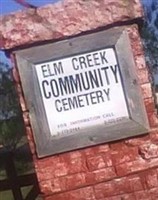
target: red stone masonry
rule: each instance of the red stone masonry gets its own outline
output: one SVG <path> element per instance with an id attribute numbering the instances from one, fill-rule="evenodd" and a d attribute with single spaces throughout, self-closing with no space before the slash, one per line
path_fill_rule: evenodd
<path id="1" fill-rule="evenodd" d="M 34 44 L 32 43 L 39 42 L 49 40 L 62 39 L 65 37 L 71 36 L 95 29 L 99 27 L 104 27 L 110 24 L 123 21 L 131 20 L 142 17 L 142 9 L 139 0 L 80 0 L 65 0 L 55 4 L 51 4 L 44 7 L 38 8 L 37 10 L 31 9 L 11 14 L 0 18 L 0 38 L 2 38 L 1 44 L 1 48 L 9 49 L 23 45 Z"/>
<path id="2" fill-rule="evenodd" d="M 142 94 L 146 108 L 151 130 L 147 134 L 140 136 L 100 145 L 44 158 L 38 159 L 36 155 L 35 145 L 29 119 L 29 112 L 26 106 L 21 86 L 20 79 L 16 66 L 16 62 L 12 54 L 13 68 L 13 74 L 23 113 L 27 136 L 32 153 L 35 167 L 41 191 L 45 200 L 138 200 L 158 200 L 158 118 L 156 113 L 149 75 L 144 59 L 144 55 L 137 25 L 133 24 L 126 27 L 128 32 L 135 61 L 137 74 L 142 91 Z M 139 0 L 65 0 L 53 5 L 49 5 L 36 10 L 28 10 L 5 16 L 1 18 L 2 22 L 0 26 L 1 42 L 2 48 L 7 49 L 11 49 L 26 46 L 37 42 L 39 43 L 48 40 L 54 41 L 69 37 L 102 27 L 102 28 L 115 25 L 119 22 L 128 21 L 142 17 L 142 11 Z"/>

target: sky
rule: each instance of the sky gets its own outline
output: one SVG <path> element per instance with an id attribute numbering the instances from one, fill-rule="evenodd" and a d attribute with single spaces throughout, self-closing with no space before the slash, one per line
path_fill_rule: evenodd
<path id="1" fill-rule="evenodd" d="M 0 0 L 0 15 L 4 15 L 8 14 L 12 12 L 15 12 L 19 10 L 26 9 L 20 5 L 13 0 Z M 59 1 L 60 0 L 27 0 L 27 2 L 34 5 L 38 7 L 41 6 L 52 3 Z"/>
<path id="2" fill-rule="evenodd" d="M 0 0 L 0 15 L 6 15 L 10 13 L 15 12 L 17 11 L 27 9 L 25 8 L 19 4 L 17 3 L 13 0 Z M 29 3 L 34 5 L 38 7 L 43 6 L 47 4 L 54 3 L 60 0 L 27 0 L 28 3 L 29 1 Z M 10 64 L 10 60 L 6 58 L 3 52 L 1 50 L 0 52 L 0 59 L 1 63 L 2 61 L 6 63 Z"/>

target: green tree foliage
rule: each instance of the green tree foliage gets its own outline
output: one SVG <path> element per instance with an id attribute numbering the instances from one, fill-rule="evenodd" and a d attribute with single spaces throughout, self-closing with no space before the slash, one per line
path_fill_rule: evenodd
<path id="1" fill-rule="evenodd" d="M 143 41 L 146 57 L 146 60 L 149 68 L 152 72 L 153 74 L 158 73 L 158 1 L 152 0 L 150 2 L 146 2 L 145 4 L 145 0 L 141 1 L 144 3 L 145 19 L 144 25 L 141 31 L 141 34 Z"/>
<path id="2" fill-rule="evenodd" d="M 144 25 L 144 26 L 141 32 L 142 37 L 145 51 L 146 59 L 149 69 L 150 67 L 155 73 L 158 69 L 158 39 L 155 34 L 153 30 L 150 30 L 149 26 L 148 25 L 146 21 Z"/>
<path id="3" fill-rule="evenodd" d="M 8 65 L 2 62 L 0 62 L 0 144 L 2 145 L 9 150 L 13 151 L 15 150 L 17 145 L 21 139 L 24 133 L 23 126 L 22 118 L 20 109 L 16 93 L 11 74 L 11 70 Z"/>

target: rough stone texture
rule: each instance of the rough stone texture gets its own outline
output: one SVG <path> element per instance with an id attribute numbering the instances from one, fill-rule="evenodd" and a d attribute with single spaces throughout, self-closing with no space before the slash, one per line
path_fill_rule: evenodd
<path id="1" fill-rule="evenodd" d="M 142 9 L 139 0 L 118 0 L 120 1 L 112 0 L 98 0 L 100 1 L 92 0 L 66 0 L 57 2 L 56 4 L 51 4 L 47 6 L 36 9 L 38 10 L 31 9 L 11 14 L 0 18 L 0 39 L 1 37 L 0 47 L 3 48 L 8 49 L 22 45 L 31 44 L 35 42 L 39 42 L 49 40 L 53 40 L 62 38 L 69 36 L 75 35 L 80 33 L 101 27 L 104 27 L 110 24 L 130 20 L 137 18 L 142 17 Z"/>
<path id="2" fill-rule="evenodd" d="M 158 144 L 154 144 L 149 142 L 148 144 L 144 144 L 139 147 L 139 150 L 142 157 L 143 158 L 147 160 L 149 159 L 158 157 Z"/>
<path id="3" fill-rule="evenodd" d="M 145 66 L 143 63 L 143 53 L 142 48 L 138 34 L 137 26 L 131 26 L 127 27 L 135 60 L 139 82 L 144 90 L 142 93 L 149 119 L 151 122 L 151 133 L 137 137 L 100 145 L 62 154 L 39 159 L 36 157 L 34 140 L 29 120 L 29 116 L 25 102 L 20 99 L 24 99 L 18 74 L 16 67 L 14 67 L 13 73 L 15 78 L 19 93 L 18 93 L 22 108 L 23 108 L 23 114 L 26 127 L 28 140 L 34 160 L 35 167 L 41 190 L 45 199 L 46 200 L 68 200 L 72 199 L 79 200 L 120 200 L 125 199 L 130 200 L 139 200 L 141 199 L 154 200 L 158 198 L 158 132 L 156 112 L 154 104 L 154 100 L 152 96 L 151 85 L 148 78 L 147 73 Z M 143 71 L 145 71 L 145 76 Z"/>
<path id="4" fill-rule="evenodd" d="M 12 61 L 14 66 L 13 70 L 13 74 L 23 112 L 24 121 L 26 128 L 26 132 L 33 157 L 36 171 L 42 193 L 45 200 L 138 200 L 154 200 L 158 199 L 158 122 L 149 75 L 145 64 L 143 51 L 138 31 L 137 25 L 127 26 L 135 62 L 138 79 L 142 89 L 142 95 L 148 116 L 151 130 L 150 133 L 140 136 L 82 149 L 40 159 L 37 158 L 35 150 L 35 144 L 32 131 L 30 124 L 29 113 L 25 102 L 18 72 L 16 66 L 16 62 L 12 55 Z M 2 17 L 2 24 L 1 33 L 3 37 L 2 44 L 6 49 L 11 48 L 51 39 L 51 40 L 62 39 L 66 37 L 108 25 L 116 25 L 115 22 L 131 20 L 142 16 L 140 5 L 137 0 L 122 0 L 118 1 L 114 0 L 98 0 L 100 1 L 89 0 L 85 1 L 81 0 L 68 0 L 63 2 L 37 9 L 37 13 L 32 10 L 21 12 L 8 16 Z"/>

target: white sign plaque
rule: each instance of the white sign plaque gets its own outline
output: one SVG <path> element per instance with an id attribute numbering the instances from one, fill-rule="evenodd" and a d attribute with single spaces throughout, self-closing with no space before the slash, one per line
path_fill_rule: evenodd
<path id="1" fill-rule="evenodd" d="M 70 38 L 69 39 L 41 45 L 34 46 L 26 49 L 21 49 L 14 52 L 19 72 L 30 119 L 30 123 L 33 133 L 36 145 L 36 150 L 39 157 L 47 156 L 78 149 L 135 136 L 149 132 L 149 126 L 140 85 L 137 76 L 135 63 L 130 39 L 126 27 L 117 27 L 106 30 Z"/>
<path id="2" fill-rule="evenodd" d="M 120 72 L 114 49 L 112 48 L 107 48 L 101 50 L 95 51 L 52 61 L 35 65 L 37 75 L 45 111 L 51 135 L 54 136 L 63 136 L 76 133 L 83 129 L 102 124 L 108 126 L 123 119 L 129 117 L 122 84 Z"/>

